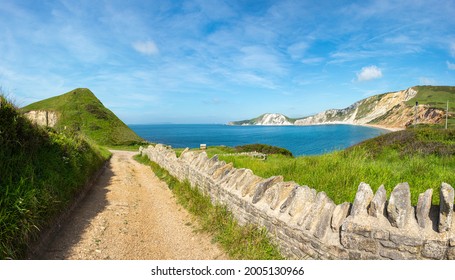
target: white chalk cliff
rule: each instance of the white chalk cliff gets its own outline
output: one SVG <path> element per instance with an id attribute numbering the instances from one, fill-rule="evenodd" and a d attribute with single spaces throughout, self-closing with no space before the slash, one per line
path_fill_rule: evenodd
<path id="1" fill-rule="evenodd" d="M 282 114 L 274 113 L 266 113 L 254 119 L 236 122 L 230 122 L 229 125 L 293 125 L 293 123 L 289 118 Z"/>
<path id="2" fill-rule="evenodd" d="M 416 107 L 406 103 L 414 98 L 418 92 L 418 88 L 410 88 L 405 90 L 377 95 L 361 100 L 344 109 L 332 109 L 310 116 L 293 120 L 281 114 L 266 114 L 254 119 L 236 122 L 230 122 L 229 125 L 309 125 L 332 124 L 350 124 L 359 125 L 370 124 L 393 128 L 403 128 L 413 123 L 416 111 Z M 438 123 L 445 114 L 443 110 L 436 109 L 424 104 L 420 104 L 417 108 L 417 118 L 420 123 Z"/>

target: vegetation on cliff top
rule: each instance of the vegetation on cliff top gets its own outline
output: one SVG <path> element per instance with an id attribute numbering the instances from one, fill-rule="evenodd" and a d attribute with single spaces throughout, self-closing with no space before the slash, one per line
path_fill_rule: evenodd
<path id="1" fill-rule="evenodd" d="M 416 87 L 418 94 L 407 102 L 405 103 L 409 106 L 414 106 L 417 101 L 420 104 L 425 104 L 431 108 L 438 109 L 446 111 L 447 107 L 447 101 L 449 106 L 448 127 L 455 128 L 455 120 L 454 116 L 455 110 L 455 86 L 418 86 Z M 445 126 L 445 119 L 438 125 L 441 126 Z"/>
<path id="2" fill-rule="evenodd" d="M 75 196 L 86 183 L 88 179 L 100 168 L 109 155 L 108 151 L 100 148 L 90 143 L 82 136 L 68 131 L 59 133 L 52 129 L 45 129 L 31 123 L 27 118 L 23 116 L 13 104 L 0 95 L 0 259 L 23 258 L 30 245 L 38 236 L 40 231 L 50 225 L 57 215 L 64 211 Z"/>
<path id="3" fill-rule="evenodd" d="M 58 121 L 55 129 L 59 131 L 65 130 L 77 131 L 82 133 L 97 143 L 101 145 L 111 146 L 116 145 L 130 145 L 143 142 L 144 141 L 113 113 L 103 105 L 99 99 L 88 89 L 84 88 L 79 88 L 58 96 L 57 96 L 34 103 L 22 108 L 23 113 L 36 110 L 55 111 L 58 113 Z"/>
<path id="4" fill-rule="evenodd" d="M 420 104 L 425 104 L 432 108 L 446 110 L 447 105 L 447 101 L 449 101 L 449 111 L 455 111 L 455 86 L 418 86 L 414 87 L 417 91 L 417 95 L 405 103 L 409 106 L 414 106 L 416 101 Z"/>

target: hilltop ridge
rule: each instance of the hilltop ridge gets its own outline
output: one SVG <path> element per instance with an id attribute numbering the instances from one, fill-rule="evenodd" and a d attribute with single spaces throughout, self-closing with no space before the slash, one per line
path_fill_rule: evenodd
<path id="1" fill-rule="evenodd" d="M 441 124 L 445 117 L 446 111 L 446 102 L 449 101 L 449 112 L 454 110 L 455 106 L 455 87 L 451 86 L 416 86 L 404 90 L 376 95 L 363 99 L 343 109 L 330 109 L 311 116 L 296 119 L 292 119 L 282 114 L 265 114 L 253 119 L 249 120 L 229 122 L 229 125 L 309 125 L 332 124 L 377 125 L 389 128 L 394 128 L 403 129 L 416 122 L 420 124 Z M 276 119 L 286 120 L 286 122 L 277 122 Z M 273 115 L 276 117 L 272 118 L 268 115 Z M 452 118 L 449 123 L 453 123 Z M 418 106 L 414 105 L 418 102 Z"/>
<path id="2" fill-rule="evenodd" d="M 70 130 L 79 131 L 97 143 L 103 145 L 126 145 L 144 141 L 134 132 L 110 110 L 106 108 L 98 98 L 87 88 L 78 88 L 63 94 L 36 102 L 22 108 L 22 112 L 33 121 L 39 124 L 53 127 L 58 130 Z"/>
<path id="3" fill-rule="evenodd" d="M 88 180 L 94 179 L 109 157 L 109 152 L 78 134 L 68 133 L 61 133 L 35 125 L 19 111 L 15 105 L 4 97 L 0 90 L 0 222 L 0 260 L 24 258 L 35 249 L 39 247 L 38 241 L 43 241 L 52 233 L 51 229 L 71 207 L 75 201 L 85 193 Z"/>

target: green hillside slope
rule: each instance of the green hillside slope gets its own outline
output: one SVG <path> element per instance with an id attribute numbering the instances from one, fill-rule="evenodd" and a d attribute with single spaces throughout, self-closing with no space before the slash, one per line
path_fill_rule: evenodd
<path id="1" fill-rule="evenodd" d="M 37 239 L 43 229 L 47 228 L 53 224 L 56 217 L 65 211 L 90 178 L 100 169 L 109 156 L 108 151 L 88 142 L 78 134 L 66 133 L 58 133 L 51 129 L 47 129 L 33 124 L 19 112 L 17 108 L 3 97 L 0 92 L 0 259 L 15 259 L 24 258 L 31 244 Z"/>
<path id="2" fill-rule="evenodd" d="M 447 107 L 447 101 L 449 106 L 448 126 L 454 128 L 455 126 L 455 119 L 454 115 L 455 111 L 455 86 L 418 86 L 415 87 L 418 92 L 416 96 L 407 102 L 406 101 L 406 105 L 410 106 L 414 106 L 417 101 L 420 104 L 424 104 L 432 108 L 441 110 L 446 111 Z M 445 125 L 445 120 L 443 119 L 440 123 L 440 125 Z"/>
<path id="3" fill-rule="evenodd" d="M 34 103 L 22 108 L 22 112 L 36 111 L 40 110 L 45 111 L 57 111 L 58 119 L 55 129 L 60 130 L 72 130 L 81 132 L 97 143 L 103 145 L 128 145 L 144 141 L 135 133 L 112 112 L 104 106 L 101 102 L 89 89 L 83 88 L 78 88 L 62 95 L 57 96 Z"/>
<path id="4" fill-rule="evenodd" d="M 417 91 L 417 95 L 405 103 L 409 106 L 414 106 L 416 101 L 420 104 L 425 104 L 433 108 L 439 109 L 446 110 L 447 105 L 447 101 L 449 101 L 449 111 L 455 111 L 455 86 L 416 86 L 415 88 Z"/>

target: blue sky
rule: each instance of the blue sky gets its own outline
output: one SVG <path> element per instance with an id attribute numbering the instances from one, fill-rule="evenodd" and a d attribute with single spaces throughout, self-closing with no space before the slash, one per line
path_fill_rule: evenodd
<path id="1" fill-rule="evenodd" d="M 293 117 L 301 117 L 332 108 L 345 108 L 356 101 L 375 94 L 404 89 L 417 85 L 455 85 L 455 1 L 447 0 L 308 1 L 304 0 L 255 1 L 215 0 L 180 1 L 104 1 L 2 0 L 0 7 L 0 87 L 20 106 L 63 93 L 78 87 L 90 88 L 100 100 L 126 123 L 225 123 L 229 121 L 252 118 L 267 112 L 278 112 Z"/>

